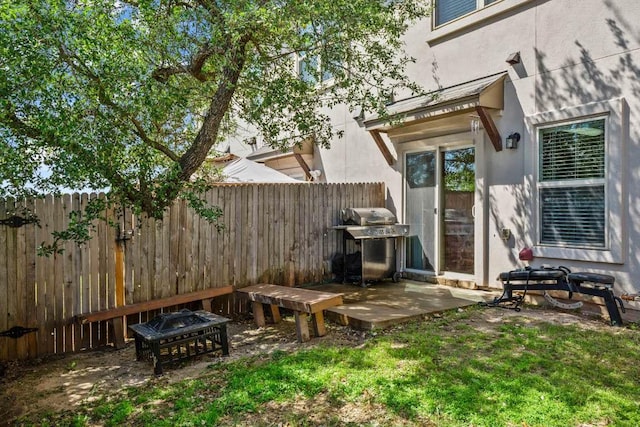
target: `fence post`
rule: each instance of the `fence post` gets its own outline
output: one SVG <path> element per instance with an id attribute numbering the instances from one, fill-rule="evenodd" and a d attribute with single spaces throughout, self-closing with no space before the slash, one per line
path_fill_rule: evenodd
<path id="1" fill-rule="evenodd" d="M 120 234 L 125 231 L 119 231 L 117 238 L 116 236 L 115 255 L 115 293 L 116 308 L 125 305 L 125 274 L 124 251 L 124 240 Z M 114 318 L 112 322 L 114 335 L 114 345 L 116 349 L 123 348 L 125 344 L 124 339 L 125 318 L 123 317 Z"/>

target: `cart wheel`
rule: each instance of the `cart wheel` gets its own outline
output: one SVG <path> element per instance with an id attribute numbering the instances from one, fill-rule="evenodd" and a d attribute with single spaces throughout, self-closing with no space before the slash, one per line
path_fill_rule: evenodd
<path id="1" fill-rule="evenodd" d="M 402 277 L 400 272 L 395 272 L 392 277 L 392 281 L 395 283 L 398 283 Z"/>

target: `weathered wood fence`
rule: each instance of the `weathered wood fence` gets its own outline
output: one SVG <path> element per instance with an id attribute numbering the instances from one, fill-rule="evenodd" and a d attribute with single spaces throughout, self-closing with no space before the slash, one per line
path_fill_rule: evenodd
<path id="1" fill-rule="evenodd" d="M 178 201 L 166 212 L 162 220 L 133 216 L 129 210 L 111 210 L 104 214 L 120 225 L 119 229 L 98 221 L 87 244 L 64 243 L 64 253 L 45 257 L 36 255 L 38 245 L 52 242 L 52 231 L 66 229 L 71 211 L 81 210 L 97 194 L 77 194 L 22 201 L 0 200 L 0 221 L 26 208 L 39 218 L 39 224 L 27 224 L 20 227 L 0 225 L 0 333 L 16 326 L 37 329 L 18 338 L 0 336 L 0 360 L 15 360 L 102 346 L 111 341 L 108 325 L 101 323 L 78 325 L 73 322 L 74 315 L 193 291 L 229 285 L 240 287 L 263 282 L 286 285 L 320 282 L 330 277 L 326 262 L 341 248 L 340 235 L 329 227 L 339 223 L 339 210 L 346 207 L 385 206 L 385 185 L 378 183 L 352 184 L 233 184 L 217 186 L 205 195 L 209 203 L 222 207 L 221 231 L 193 212 L 184 201 Z M 145 320 L 156 313 L 147 313 L 132 321 Z M 123 294 L 117 296 L 116 283 L 124 286 Z"/>

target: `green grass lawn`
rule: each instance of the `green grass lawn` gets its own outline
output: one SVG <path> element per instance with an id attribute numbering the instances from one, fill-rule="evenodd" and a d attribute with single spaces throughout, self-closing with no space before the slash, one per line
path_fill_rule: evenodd
<path id="1" fill-rule="evenodd" d="M 191 426 L 214 425 L 410 425 L 462 426 L 640 426 L 640 332 L 635 327 L 617 328 L 605 326 L 593 329 L 539 322 L 529 322 L 519 317 L 507 318 L 496 326 L 479 322 L 482 311 L 474 307 L 464 312 L 449 313 L 438 319 L 406 325 L 377 335 L 358 348 L 325 346 L 291 353 L 278 352 L 270 355 L 213 365 L 197 379 L 171 384 L 159 380 L 141 387 L 125 389 L 100 401 L 87 404 L 74 412 L 41 415 L 22 422 L 55 425 L 113 425 Z M 342 416 L 350 409 L 357 409 L 360 419 L 349 421 Z"/>

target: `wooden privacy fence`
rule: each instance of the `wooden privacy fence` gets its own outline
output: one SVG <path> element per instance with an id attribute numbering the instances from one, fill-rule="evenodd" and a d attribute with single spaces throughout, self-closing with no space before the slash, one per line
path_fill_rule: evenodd
<path id="1" fill-rule="evenodd" d="M 36 255 L 38 245 L 52 242 L 52 231 L 66 229 L 70 212 L 83 209 L 91 199 L 104 196 L 95 194 L 76 194 L 30 200 L 0 200 L 0 221 L 25 208 L 37 216 L 40 224 L 26 224 L 19 227 L 0 225 L 0 333 L 15 327 L 34 328 L 38 330 L 15 338 L 0 335 L 0 360 L 15 360 L 98 347 L 109 343 L 111 339 L 108 325 L 101 321 L 79 326 L 72 321 L 75 315 L 206 289 L 234 285 L 238 288 L 262 282 L 286 285 L 319 282 L 329 277 L 327 262 L 341 247 L 340 235 L 330 227 L 339 223 L 339 210 L 348 207 L 384 207 L 385 189 L 382 183 L 346 184 L 227 184 L 216 186 L 206 194 L 206 201 L 223 209 L 222 231 L 198 216 L 182 201 L 177 201 L 166 211 L 162 220 L 133 216 L 130 210 L 108 210 L 104 215 L 120 225 L 117 229 L 100 220 L 91 232 L 92 239 L 83 245 L 66 242 L 63 253 L 45 257 Z M 147 313 L 129 321 L 145 320 L 156 313 Z M 124 285 L 120 296 L 115 290 Z"/>

